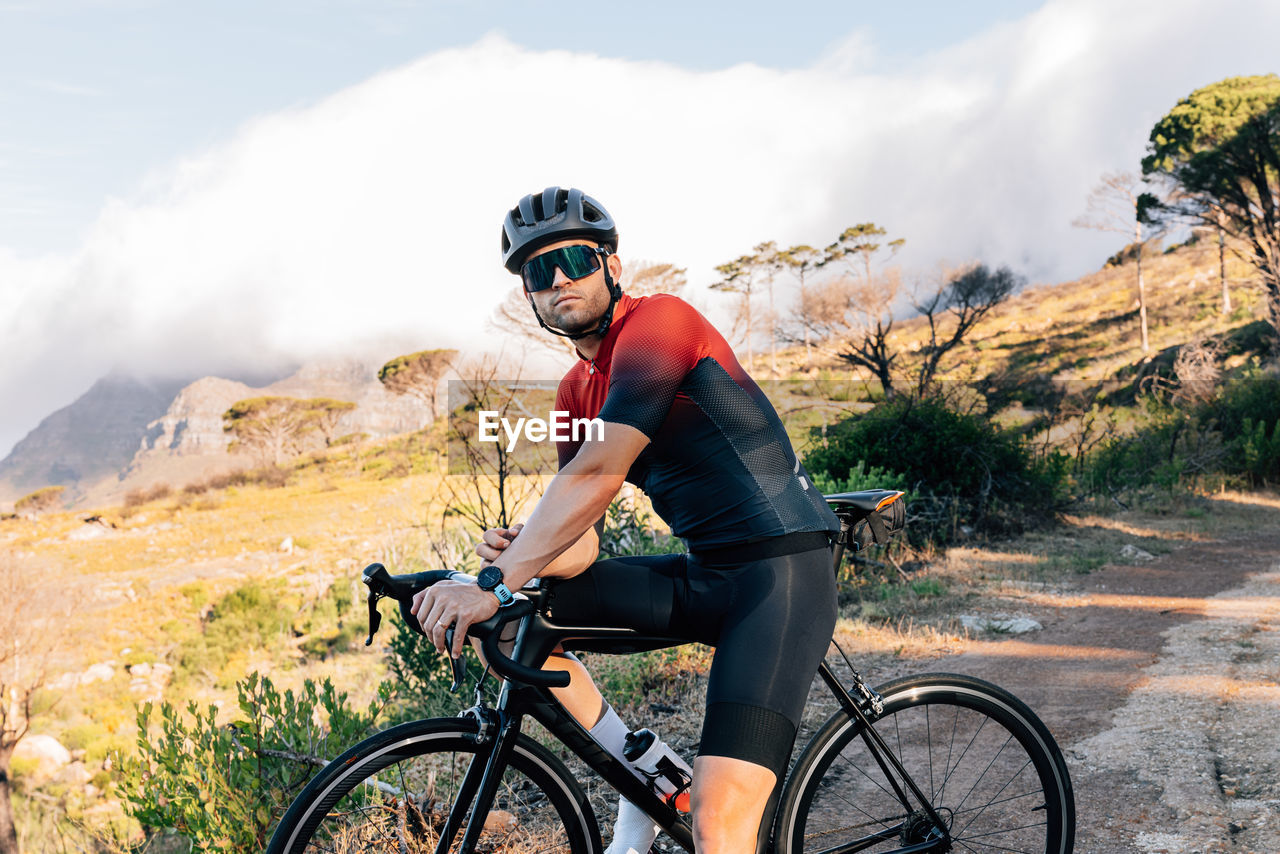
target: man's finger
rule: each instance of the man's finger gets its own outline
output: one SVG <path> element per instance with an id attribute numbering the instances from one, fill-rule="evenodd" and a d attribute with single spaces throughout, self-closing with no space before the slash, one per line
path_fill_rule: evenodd
<path id="1" fill-rule="evenodd" d="M 482 543 L 491 547 L 501 549 L 507 546 L 512 535 L 508 529 L 496 528 L 486 530 L 482 536 Z"/>
<path id="2" fill-rule="evenodd" d="M 446 634 L 450 621 L 442 617 L 435 619 L 431 627 L 431 635 L 432 641 L 438 652 L 444 653 L 448 653 L 448 645 L 446 641 Z"/>
<path id="3" fill-rule="evenodd" d="M 459 617 L 454 631 L 453 642 L 453 648 L 448 652 L 452 658 L 458 658 L 461 654 L 465 643 L 467 631 L 471 623 L 463 617 Z"/>
<path id="4" fill-rule="evenodd" d="M 410 611 L 419 622 L 420 627 L 425 630 L 427 626 L 424 622 L 425 617 L 430 608 L 426 601 L 426 596 L 421 593 L 415 594 L 412 606 Z"/>

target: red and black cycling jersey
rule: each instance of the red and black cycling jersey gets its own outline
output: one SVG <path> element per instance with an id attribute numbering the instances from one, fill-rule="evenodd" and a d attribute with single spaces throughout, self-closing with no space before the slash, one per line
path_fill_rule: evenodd
<path id="1" fill-rule="evenodd" d="M 657 513 L 693 552 L 752 542 L 798 532 L 839 531 L 839 523 L 801 465 L 772 404 L 741 366 L 728 343 L 699 312 L 679 298 L 667 295 L 634 298 L 624 295 L 617 305 L 611 325 L 594 360 L 579 360 L 560 381 L 555 407 L 574 418 L 594 418 L 635 427 L 651 439 L 625 477 L 648 494 Z M 563 442 L 557 444 L 561 468 L 577 453 L 581 443 Z"/>

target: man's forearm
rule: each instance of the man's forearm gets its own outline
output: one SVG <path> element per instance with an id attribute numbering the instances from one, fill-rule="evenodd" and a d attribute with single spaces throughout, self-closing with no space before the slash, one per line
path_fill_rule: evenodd
<path id="1" fill-rule="evenodd" d="M 537 574 L 542 577 L 570 578 L 583 572 L 594 563 L 599 554 L 599 538 L 594 524 L 586 530 L 574 543 Z"/>
<path id="2" fill-rule="evenodd" d="M 607 474 L 577 474 L 573 468 L 576 460 L 565 467 L 549 486 L 520 534 L 496 561 L 502 568 L 507 586 L 514 590 L 545 570 L 554 575 L 576 575 L 594 560 L 594 553 L 584 560 L 588 548 L 594 552 L 593 537 L 582 537 L 604 513 L 622 485 L 623 476 Z M 557 563 L 557 559 L 570 550 L 574 553 L 564 561 Z"/>

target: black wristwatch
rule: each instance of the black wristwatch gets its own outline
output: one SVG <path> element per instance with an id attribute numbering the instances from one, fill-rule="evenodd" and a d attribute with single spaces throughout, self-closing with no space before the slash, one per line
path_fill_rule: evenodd
<path id="1" fill-rule="evenodd" d="M 500 607 L 510 604 L 515 598 L 511 591 L 504 583 L 503 571 L 496 565 L 491 564 L 481 570 L 478 576 L 478 585 L 480 589 L 491 592 L 498 598 Z"/>

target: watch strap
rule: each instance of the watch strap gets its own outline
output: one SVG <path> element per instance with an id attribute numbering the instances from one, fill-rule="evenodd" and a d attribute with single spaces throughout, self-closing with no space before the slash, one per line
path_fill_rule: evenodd
<path id="1" fill-rule="evenodd" d="M 505 584 L 500 582 L 490 591 L 499 599 L 499 607 L 504 607 L 515 601 L 515 596 Z"/>

